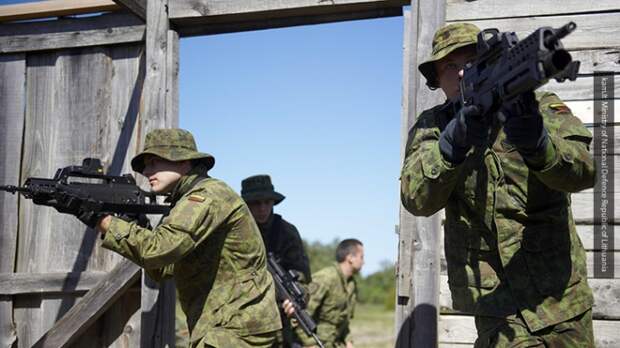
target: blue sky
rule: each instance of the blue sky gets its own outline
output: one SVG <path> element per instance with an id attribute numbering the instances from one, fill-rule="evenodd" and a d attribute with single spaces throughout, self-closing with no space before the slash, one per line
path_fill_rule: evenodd
<path id="1" fill-rule="evenodd" d="M 200 148 L 216 156 L 216 165 L 210 174 L 225 181 L 239 192 L 242 178 L 256 174 L 270 174 L 277 190 L 288 197 L 274 210 L 297 226 L 304 240 L 325 242 L 352 237 L 362 240 L 366 247 L 366 264 L 363 275 L 379 270 L 381 261 L 395 262 L 397 247 L 395 226 L 398 222 L 399 151 L 402 69 L 402 17 L 318 25 L 181 39 L 180 51 L 180 126 L 193 132 Z"/>

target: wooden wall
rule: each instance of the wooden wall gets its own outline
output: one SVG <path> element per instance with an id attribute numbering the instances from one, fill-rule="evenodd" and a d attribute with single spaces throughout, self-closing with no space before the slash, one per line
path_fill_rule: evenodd
<path id="1" fill-rule="evenodd" d="M 574 58 L 582 62 L 578 81 L 561 84 L 552 82 L 542 88 L 557 93 L 594 134 L 597 130 L 593 115 L 593 71 L 620 71 L 620 30 L 617 25 L 620 21 L 620 3 L 610 0 L 593 2 L 572 0 L 560 3 L 551 0 L 523 1 L 518 3 L 504 0 L 445 0 L 445 22 L 473 22 L 481 28 L 495 27 L 503 31 L 515 31 L 521 39 L 540 26 L 558 27 L 572 20 L 578 24 L 577 30 L 563 40 Z M 578 224 L 578 233 L 587 251 L 588 260 L 589 284 L 593 288 L 595 297 L 594 316 L 594 325 L 597 347 L 620 347 L 620 257 L 620 228 L 614 225 L 615 237 L 614 259 L 616 270 L 615 279 L 593 279 L 593 261 L 600 248 L 594 247 L 593 232 L 595 222 L 593 218 L 593 188 L 572 195 L 574 216 Z M 438 341 L 440 347 L 472 347 L 476 337 L 473 317 L 452 311 L 442 243 L 439 272 L 440 294 L 439 298 L 440 314 L 438 325 Z M 616 169 L 620 170 L 619 152 L 620 124 L 620 76 L 615 76 L 615 147 L 613 151 Z M 405 66 L 407 66 L 407 57 L 411 57 L 409 45 L 428 49 L 421 40 L 430 40 L 421 36 L 405 43 Z M 425 88 L 420 78 L 406 71 L 404 81 L 411 88 Z M 404 235 L 401 225 L 401 243 L 413 238 L 417 244 L 425 244 L 425 237 L 413 231 L 413 237 Z M 409 91 L 408 103 L 423 103 L 423 100 L 414 100 L 415 92 Z M 620 216 L 620 199 L 616 196 L 614 216 Z M 610 191 L 619 192 L 617 179 L 615 185 Z M 399 257 L 411 257 L 401 251 Z M 416 264 L 399 267 L 416 268 Z M 413 287 L 419 286 L 413 278 Z M 592 149 L 595 156 L 601 153 Z M 406 136 L 406 128 L 402 134 Z"/>
<path id="2" fill-rule="evenodd" d="M 101 46 L 95 41 L 81 43 L 78 39 L 72 44 L 85 47 L 62 48 L 71 42 L 64 40 L 65 45 L 56 43 L 56 49 L 32 51 L 26 45 L 11 45 L 13 53 L 0 54 L 0 181 L 4 184 L 21 184 L 28 177 L 52 177 L 58 167 L 79 164 L 86 157 L 100 157 L 104 162 L 108 173 L 130 173 L 129 159 L 137 152 L 141 117 L 141 101 L 145 71 L 144 43 L 138 42 Z M 84 293 L 91 288 L 122 259 L 119 255 L 100 248 L 100 240 L 74 217 L 57 213 L 51 208 L 33 205 L 31 201 L 0 192 L 0 346 L 9 348 L 16 339 L 16 347 L 30 347 L 65 314 Z M 139 287 L 125 293 L 110 309 L 75 342 L 74 346 L 105 347 L 140 347 L 140 315 L 141 297 Z M 28 24 L 35 29 L 38 24 Z"/>

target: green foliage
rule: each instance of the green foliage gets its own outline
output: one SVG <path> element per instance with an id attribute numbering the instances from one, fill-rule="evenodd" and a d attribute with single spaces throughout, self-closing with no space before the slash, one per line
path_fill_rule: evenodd
<path id="1" fill-rule="evenodd" d="M 336 249 L 340 241 L 339 239 L 334 239 L 333 241 L 327 244 L 323 244 L 317 241 L 310 243 L 304 240 L 303 242 L 305 250 L 309 258 L 310 262 L 310 267 L 312 274 L 334 263 L 335 261 Z"/>
<path id="2" fill-rule="evenodd" d="M 365 277 L 357 276 L 359 294 L 358 301 L 361 303 L 368 303 L 382 306 L 388 310 L 393 310 L 395 307 L 395 267 L 391 263 L 386 261 L 381 266 L 381 270 Z M 305 249 L 310 260 L 311 270 L 313 273 L 332 264 L 335 260 L 335 254 L 337 246 L 340 240 L 335 239 L 331 242 L 326 244 L 317 241 L 310 243 L 303 241 Z"/>

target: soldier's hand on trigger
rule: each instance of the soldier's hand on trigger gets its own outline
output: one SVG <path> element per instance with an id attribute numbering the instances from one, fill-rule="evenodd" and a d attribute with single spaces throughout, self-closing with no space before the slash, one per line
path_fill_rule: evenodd
<path id="1" fill-rule="evenodd" d="M 520 106 L 518 109 L 514 108 L 505 108 L 501 110 L 506 119 L 504 126 L 504 130 L 506 134 L 507 140 L 510 144 L 514 145 L 521 154 L 526 156 L 535 154 L 545 149 L 547 144 L 548 138 L 547 132 L 544 126 L 542 116 L 539 111 L 539 107 L 534 92 L 527 92 L 520 96 L 519 102 Z"/>
<path id="2" fill-rule="evenodd" d="M 285 313 L 289 319 L 292 318 L 295 312 L 295 310 L 294 306 L 291 301 L 290 301 L 287 299 L 283 301 L 282 308 L 283 308 Z"/>
<path id="3" fill-rule="evenodd" d="M 488 136 L 488 128 L 477 106 L 472 105 L 462 107 L 452 120 L 448 124 L 445 129 L 441 132 L 439 142 L 440 151 L 443 157 L 450 163 L 457 164 L 463 162 L 467 153 L 472 146 L 481 146 L 486 144 Z"/>

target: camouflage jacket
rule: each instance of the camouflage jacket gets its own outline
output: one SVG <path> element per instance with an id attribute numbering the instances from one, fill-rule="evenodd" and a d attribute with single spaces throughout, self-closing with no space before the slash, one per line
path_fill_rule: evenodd
<path id="1" fill-rule="evenodd" d="M 287 270 L 293 270 L 297 272 L 301 275 L 300 282 L 305 283 L 309 283 L 311 279 L 309 260 L 304 248 L 300 235 L 296 227 L 285 220 L 279 214 L 272 214 L 265 224 L 257 224 L 261 232 L 267 251 L 274 254 L 279 260 L 281 266 Z"/>
<path id="2" fill-rule="evenodd" d="M 401 179 L 401 198 L 404 205 L 414 215 L 429 216 L 445 207 L 445 251 L 454 309 L 481 315 L 502 317 L 520 312 L 529 328 L 533 331 L 567 320 L 591 308 L 593 301 L 586 279 L 586 260 L 584 248 L 577 234 L 571 211 L 570 193 L 594 186 L 595 166 L 589 151 L 591 134 L 556 95 L 549 93 L 537 93 L 539 106 L 550 140 L 546 149 L 527 160 L 534 168 L 529 168 L 518 151 L 507 141 L 503 129 L 496 127 L 497 136 L 491 148 L 471 150 L 464 162 L 454 166 L 443 159 L 438 146 L 440 132 L 452 116 L 443 113 L 441 105 L 424 111 L 410 132 Z"/>
<path id="3" fill-rule="evenodd" d="M 155 229 L 150 230 L 114 217 L 104 238 L 103 246 L 115 251 L 143 267 L 156 281 L 171 275 L 175 278 L 180 302 L 187 319 L 190 334 L 191 346 L 197 346 L 200 342 L 215 346 L 238 346 L 239 338 L 271 332 L 278 331 L 282 327 L 278 317 L 273 281 L 266 267 L 266 255 L 259 231 L 248 208 L 240 197 L 223 182 L 206 176 L 206 171 L 199 166 L 180 179 L 171 197 L 174 207 Z M 194 185 L 197 176 L 206 177 Z"/>
<path id="4" fill-rule="evenodd" d="M 344 347 L 349 338 L 349 325 L 350 321 L 353 317 L 357 296 L 357 286 L 353 277 L 346 280 L 338 264 L 334 264 L 319 271 L 313 274 L 313 280 L 308 287 L 310 298 L 306 309 L 308 313 L 317 323 L 317 334 L 326 348 L 337 348 Z M 310 337 L 304 334 L 299 327 L 295 330 L 303 345 L 316 345 L 315 341 Z"/>

